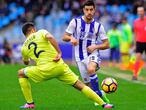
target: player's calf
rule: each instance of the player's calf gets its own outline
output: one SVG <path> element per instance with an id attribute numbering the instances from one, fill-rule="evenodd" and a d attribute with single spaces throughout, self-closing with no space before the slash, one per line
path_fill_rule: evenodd
<path id="1" fill-rule="evenodd" d="M 79 90 L 84 94 L 90 99 L 97 103 L 98 103 L 98 104 L 103 106 L 103 108 L 113 108 L 113 105 L 105 103 L 93 90 L 86 86 L 80 81 L 78 80 L 74 85 L 75 88 Z"/>

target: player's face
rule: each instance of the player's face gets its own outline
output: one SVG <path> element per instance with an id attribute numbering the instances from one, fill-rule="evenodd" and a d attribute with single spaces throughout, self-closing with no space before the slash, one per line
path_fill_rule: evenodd
<path id="1" fill-rule="evenodd" d="M 137 12 L 139 16 L 140 17 L 144 17 L 145 13 L 144 8 L 143 7 L 139 7 L 137 10 Z"/>
<path id="2" fill-rule="evenodd" d="M 83 8 L 84 16 L 87 18 L 85 19 L 92 20 L 93 17 L 95 13 L 95 8 L 92 6 L 86 6 Z"/>
<path id="3" fill-rule="evenodd" d="M 36 28 L 34 26 L 32 29 L 32 26 L 29 30 L 28 35 L 27 33 L 26 37 L 30 35 L 31 33 L 35 33 L 36 32 Z"/>
<path id="4" fill-rule="evenodd" d="M 122 20 L 122 23 L 126 23 L 126 20 Z"/>

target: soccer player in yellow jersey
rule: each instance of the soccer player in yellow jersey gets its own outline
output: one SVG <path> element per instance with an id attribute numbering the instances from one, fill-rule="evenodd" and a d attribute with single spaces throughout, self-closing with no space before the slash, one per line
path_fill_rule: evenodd
<path id="1" fill-rule="evenodd" d="M 35 83 L 47 80 L 54 78 L 56 78 L 61 81 L 62 81 L 67 84 L 71 85 L 75 88 L 79 90 L 84 94 L 90 99 L 99 104 L 103 106 L 103 108 L 111 108 L 114 106 L 111 104 L 107 104 L 93 91 L 88 87 L 83 84 L 78 78 L 78 76 L 76 76 L 64 62 L 61 57 L 61 52 L 59 48 L 58 44 L 52 35 L 47 31 L 42 29 L 43 30 L 36 31 L 34 24 L 30 22 L 28 22 L 24 24 L 22 28 L 23 33 L 26 37 L 26 41 L 24 43 L 22 47 L 22 55 L 24 63 L 24 64 L 28 65 L 30 59 L 34 60 L 36 63 L 36 65 L 34 66 L 29 66 L 18 71 L 19 82 L 24 96 L 26 101 L 26 104 L 25 104 L 19 108 L 34 108 L 35 106 L 32 96 L 31 90 L 31 86 L 28 79 L 32 79 Z"/>

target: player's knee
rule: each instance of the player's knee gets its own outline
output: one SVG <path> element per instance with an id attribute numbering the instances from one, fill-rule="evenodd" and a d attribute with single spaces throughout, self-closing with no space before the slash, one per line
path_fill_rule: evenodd
<path id="1" fill-rule="evenodd" d="M 18 70 L 18 78 L 23 78 L 24 76 L 25 78 L 24 73 L 23 69 L 19 69 L 21 70 Z"/>
<path id="2" fill-rule="evenodd" d="M 79 80 L 73 85 L 76 89 L 77 89 L 81 91 L 85 85 Z"/>
<path id="3" fill-rule="evenodd" d="M 95 73 L 95 68 L 91 67 L 88 68 L 88 73 L 91 74 Z"/>

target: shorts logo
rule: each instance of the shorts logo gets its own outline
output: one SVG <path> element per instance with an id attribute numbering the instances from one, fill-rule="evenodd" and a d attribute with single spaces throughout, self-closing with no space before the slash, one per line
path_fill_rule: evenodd
<path id="1" fill-rule="evenodd" d="M 95 56 L 93 56 L 92 55 L 91 60 L 95 60 Z"/>

